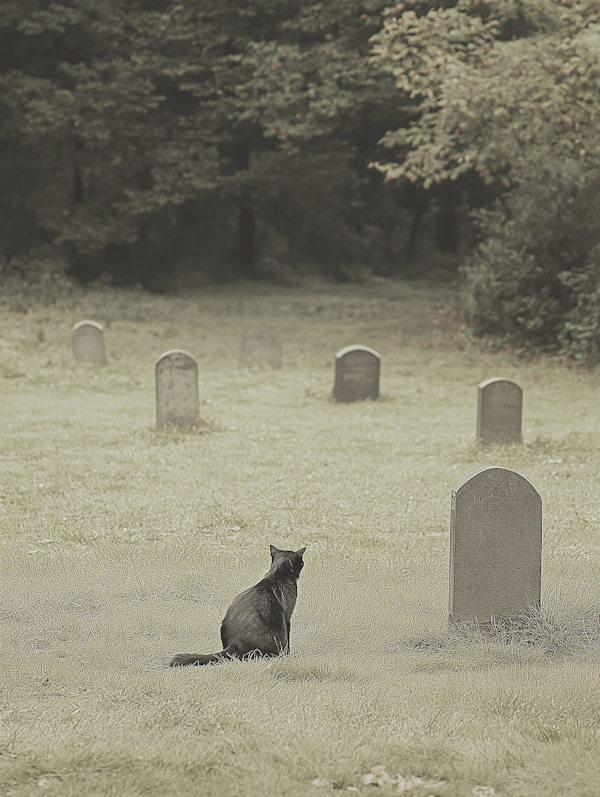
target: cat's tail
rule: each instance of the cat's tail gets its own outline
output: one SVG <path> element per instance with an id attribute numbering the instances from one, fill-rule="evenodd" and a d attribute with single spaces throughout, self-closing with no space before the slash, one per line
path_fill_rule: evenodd
<path id="1" fill-rule="evenodd" d="M 178 667 L 194 665 L 198 666 L 213 663 L 220 663 L 238 657 L 235 645 L 230 645 L 220 652 L 212 654 L 176 654 L 170 662 L 169 666 L 174 667 Z"/>

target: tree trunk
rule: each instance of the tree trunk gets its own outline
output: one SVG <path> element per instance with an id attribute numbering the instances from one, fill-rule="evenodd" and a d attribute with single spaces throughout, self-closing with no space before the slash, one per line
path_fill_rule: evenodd
<path id="1" fill-rule="evenodd" d="M 84 199 L 84 190 L 82 170 L 78 153 L 83 149 L 83 143 L 77 138 L 74 139 L 75 151 L 75 160 L 73 172 L 72 195 L 72 204 L 74 205 L 83 203 Z"/>
<path id="2" fill-rule="evenodd" d="M 242 195 L 239 201 L 238 228 L 238 253 L 241 276 L 248 279 L 256 278 L 256 251 L 255 218 L 254 212 L 249 198 Z M 238 171 L 244 171 L 249 169 L 250 159 L 250 148 L 246 145 L 241 145 L 236 154 L 236 166 Z"/>
<path id="3" fill-rule="evenodd" d="M 80 165 L 76 165 L 74 168 L 72 190 L 72 204 L 74 205 L 83 203 L 84 195 L 83 182 Z"/>
<path id="4" fill-rule="evenodd" d="M 452 254 L 456 254 L 458 247 L 459 234 L 458 223 L 458 215 L 456 211 L 454 186 L 447 181 L 441 188 L 438 198 L 439 206 L 435 221 L 435 241 L 438 251 Z"/>
<path id="5" fill-rule="evenodd" d="M 251 207 L 242 201 L 239 207 L 239 218 L 238 222 L 239 238 L 239 258 L 242 276 L 246 278 L 255 278 L 256 255 L 255 230 L 255 222 L 254 213 Z"/>
<path id="6" fill-rule="evenodd" d="M 422 219 L 424 210 L 423 206 L 419 203 L 415 208 L 410 226 L 406 248 L 406 255 L 410 256 L 414 254 L 417 236 Z"/>

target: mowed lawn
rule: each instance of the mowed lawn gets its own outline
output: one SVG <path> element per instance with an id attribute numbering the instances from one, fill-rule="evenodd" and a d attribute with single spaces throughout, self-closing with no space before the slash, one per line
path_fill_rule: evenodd
<path id="1" fill-rule="evenodd" d="M 463 332 L 451 288 L 380 280 L 356 286 L 313 284 L 292 288 L 251 285 L 208 289 L 175 299 L 137 291 L 99 290 L 76 294 L 49 307 L 0 303 L 0 795 L 147 795 L 154 797 L 205 795 L 322 795 L 340 790 L 387 794 L 404 788 L 411 797 L 596 796 L 600 793 L 600 373 L 482 352 Z M 447 628 L 450 489 L 468 473 L 487 463 L 512 468 L 531 481 L 544 499 L 543 615 L 519 632 L 486 636 Z M 231 599 L 268 570 L 270 542 L 281 548 L 307 547 L 292 626 L 292 655 L 284 659 L 171 670 L 166 665 L 172 653 L 219 651 L 219 624 Z M 198 358 L 201 421 L 195 430 L 155 430 L 154 362 L 161 352 L 183 348 Z M 523 445 L 482 449 L 474 441 L 478 383 L 494 375 L 514 379 L 524 390 Z M 347 405 L 333 403 L 334 353 L 352 342 L 374 347 L 382 356 L 380 401 Z M 245 330 L 265 326 L 281 334 L 284 366 L 238 369 L 240 339 Z M 86 317 L 104 324 L 108 363 L 104 368 L 72 360 L 71 326 Z M 381 786 L 363 784 L 372 767 L 383 767 L 393 782 L 376 770 Z"/>

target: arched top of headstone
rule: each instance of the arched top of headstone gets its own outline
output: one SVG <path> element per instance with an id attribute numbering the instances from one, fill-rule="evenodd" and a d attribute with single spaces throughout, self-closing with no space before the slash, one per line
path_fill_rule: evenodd
<path id="1" fill-rule="evenodd" d="M 83 327 L 91 327 L 103 333 L 103 328 L 101 324 L 90 320 L 84 320 L 77 323 L 73 326 L 73 333 Z"/>
<path id="2" fill-rule="evenodd" d="M 500 383 L 509 384 L 517 388 L 522 394 L 522 388 L 515 382 L 509 379 L 504 378 L 500 377 L 495 377 L 485 380 L 477 386 L 481 389 L 485 389 L 490 385 L 496 383 Z"/>
<path id="3" fill-rule="evenodd" d="M 103 328 L 99 323 L 89 320 L 85 320 L 74 324 L 72 331 L 72 341 L 74 358 L 81 361 L 86 360 L 94 362 L 102 365 L 106 363 L 103 332 Z"/>
<path id="4" fill-rule="evenodd" d="M 190 368 L 197 367 L 197 361 L 189 352 L 179 349 L 172 349 L 159 356 L 154 366 L 157 367 L 167 358 L 169 358 L 176 363 L 177 366 L 181 368 Z"/>
<path id="5" fill-rule="evenodd" d="M 517 472 L 510 469 L 497 466 L 483 466 L 466 475 L 462 480 L 458 482 L 452 490 L 453 493 L 457 493 L 467 484 L 474 486 L 480 480 L 488 480 L 496 475 L 511 474 L 515 483 L 520 483 L 524 487 L 529 487 L 535 494 L 539 496 L 538 492 L 534 486 L 527 479 Z"/>
<path id="6" fill-rule="evenodd" d="M 354 351 L 363 351 L 368 353 L 380 360 L 381 358 L 379 353 L 369 347 L 356 344 L 358 345 L 351 345 L 347 346 L 340 350 L 335 355 L 336 359 L 340 359 L 347 354 Z"/>

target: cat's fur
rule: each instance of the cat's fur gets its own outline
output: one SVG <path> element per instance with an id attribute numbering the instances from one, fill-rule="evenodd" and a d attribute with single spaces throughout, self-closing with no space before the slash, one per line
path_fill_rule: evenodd
<path id="1" fill-rule="evenodd" d="M 290 619 L 297 600 L 297 581 L 304 565 L 303 556 L 306 548 L 295 551 L 280 550 L 271 544 L 271 567 L 262 580 L 236 597 L 227 611 L 221 626 L 222 651 L 214 654 L 178 654 L 170 661 L 170 666 L 204 665 L 234 658 L 244 659 L 259 655 L 266 656 L 277 656 L 290 651 Z"/>

